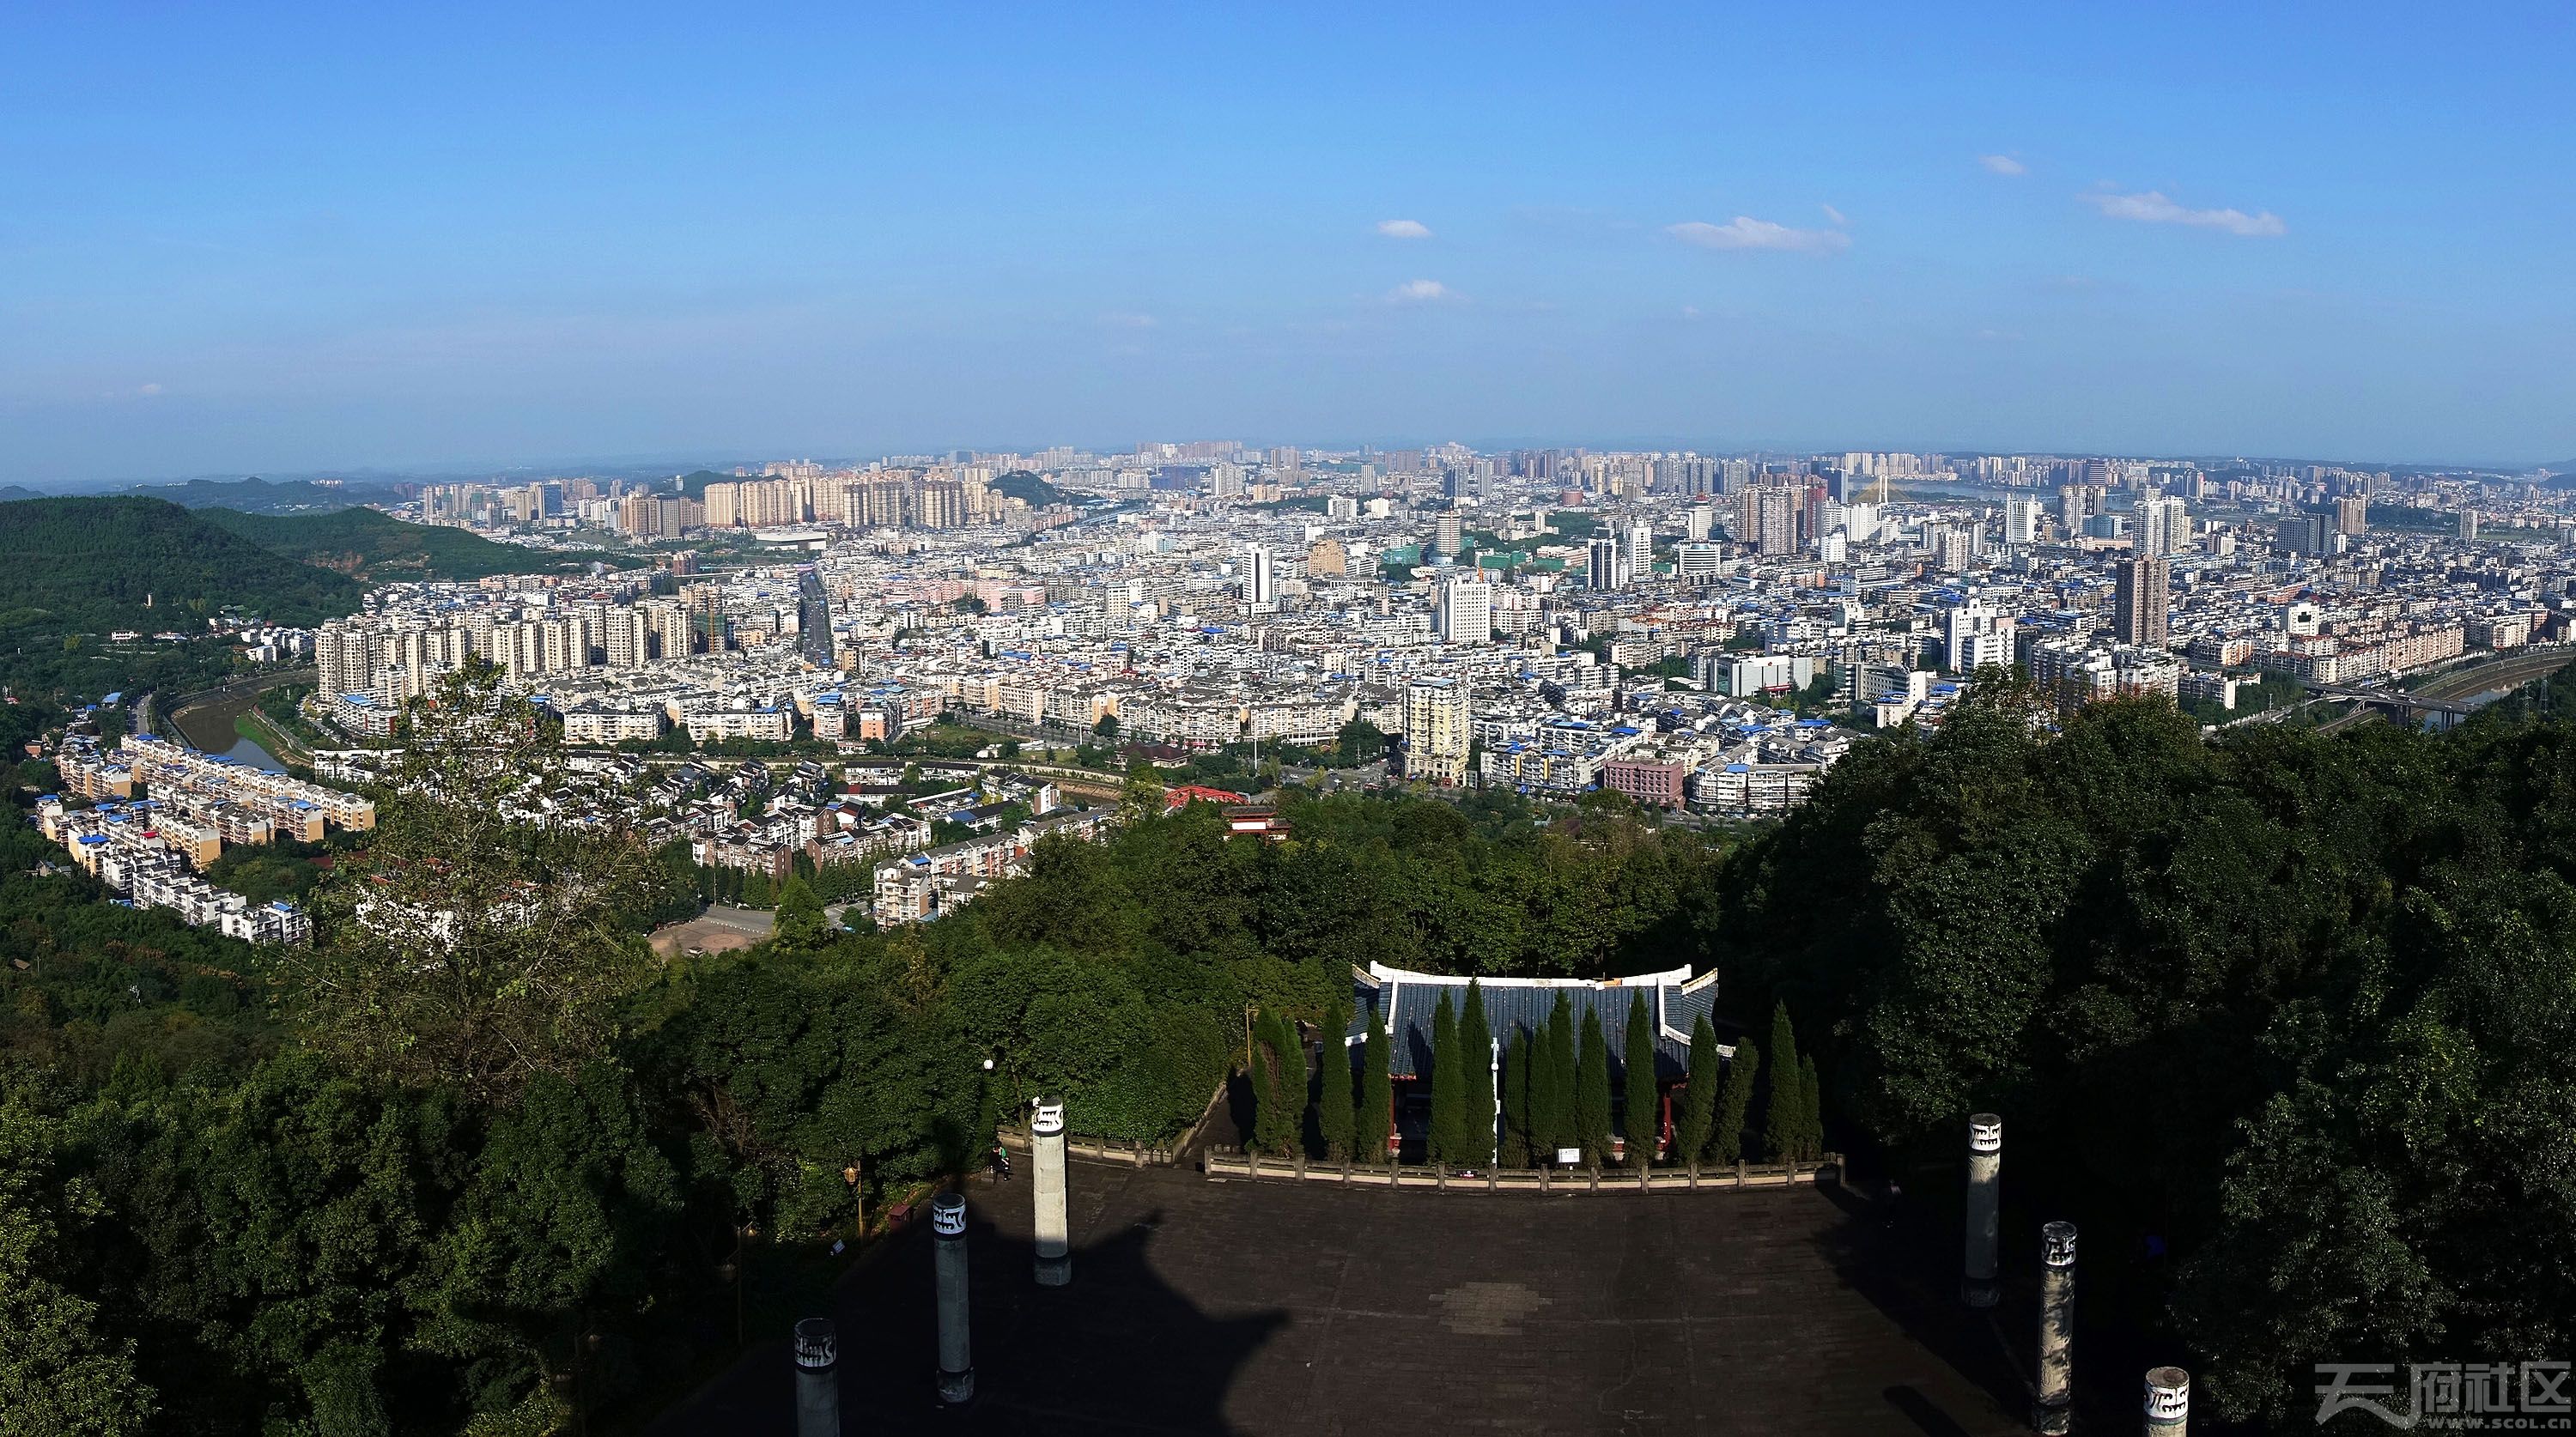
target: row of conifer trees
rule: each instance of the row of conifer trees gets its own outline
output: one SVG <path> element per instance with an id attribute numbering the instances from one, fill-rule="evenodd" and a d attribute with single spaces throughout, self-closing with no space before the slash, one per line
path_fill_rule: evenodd
<path id="1" fill-rule="evenodd" d="M 1448 1168 L 1524 1167 L 1551 1162 L 1561 1150 L 1578 1149 L 1583 1163 L 1594 1167 L 1614 1159 L 1614 1129 L 1626 1139 L 1626 1161 L 1818 1161 L 1824 1150 L 1820 1087 L 1812 1058 L 1800 1056 L 1786 1005 L 1774 1009 L 1767 1064 L 1748 1036 L 1727 1061 L 1705 1016 L 1695 1022 L 1686 1080 L 1672 1116 L 1668 1148 L 1653 1062 L 1625 1065 L 1625 1108 L 1614 1113 L 1609 1048 L 1596 1010 L 1587 1009 L 1578 1028 L 1569 999 L 1561 991 L 1543 1030 L 1514 1025 L 1506 1052 L 1497 1050 L 1480 983 L 1471 980 L 1457 1009 L 1443 991 L 1433 1016 L 1429 1162 Z M 1383 1162 L 1392 1120 L 1389 1038 L 1382 1024 L 1371 1025 L 1354 1066 L 1345 1041 L 1349 1011 L 1338 1004 L 1326 1011 L 1315 1050 L 1322 1071 L 1310 1074 L 1310 1050 L 1294 1017 L 1266 1008 L 1254 1016 L 1251 1073 L 1254 1121 L 1249 1144 L 1262 1154 Z M 1652 1054 L 1656 1027 L 1643 992 L 1629 1006 L 1625 1052 Z"/>

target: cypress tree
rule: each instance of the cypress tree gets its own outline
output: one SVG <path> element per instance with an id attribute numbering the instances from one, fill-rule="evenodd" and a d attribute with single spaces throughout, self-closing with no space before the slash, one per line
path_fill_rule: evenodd
<path id="1" fill-rule="evenodd" d="M 1363 1066 L 1359 1107 L 1355 1115 L 1354 1130 L 1361 1160 L 1373 1165 L 1385 1161 L 1392 1114 L 1392 1093 L 1389 1042 L 1383 1015 L 1372 1012 L 1361 1053 Z"/>
<path id="2" fill-rule="evenodd" d="M 1820 1162 L 1824 1152 L 1819 1079 L 1812 1054 L 1801 1056 L 1801 1110 L 1800 1133 L 1802 1145 L 1801 1162 Z"/>
<path id="3" fill-rule="evenodd" d="M 1765 1150 L 1774 1161 L 1795 1161 L 1802 1147 L 1801 1129 L 1804 1107 L 1800 1069 L 1791 1022 L 1783 1001 L 1774 1008 L 1769 1055 L 1772 1078 L 1765 1113 Z"/>
<path id="4" fill-rule="evenodd" d="M 1533 1148 L 1531 1137 L 1531 1084 L 1534 1050 L 1530 1032 L 1516 1024 L 1503 1075 L 1504 1130 L 1499 1161 L 1502 1166 L 1519 1167 L 1529 1165 Z"/>
<path id="5" fill-rule="evenodd" d="M 1704 1014 L 1694 1022 L 1686 1083 L 1676 1125 L 1673 1159 L 1686 1163 L 1700 1160 L 1708 1150 L 1716 1116 L 1720 1063 L 1714 1031 Z"/>
<path id="6" fill-rule="evenodd" d="M 1310 1103 L 1309 1068 L 1303 1038 L 1296 1020 L 1284 1013 L 1278 1020 L 1277 1035 L 1280 1041 L 1280 1057 L 1284 1151 L 1291 1155 L 1307 1151 L 1307 1119 Z"/>
<path id="7" fill-rule="evenodd" d="M 1612 1118 L 1606 1037 L 1596 1008 L 1588 1006 L 1584 1016 L 1575 1095 L 1575 1137 L 1588 1165 L 1598 1165 L 1609 1152 L 1612 1130 Z"/>
<path id="8" fill-rule="evenodd" d="M 1750 1039 L 1739 1039 L 1730 1062 L 1718 1107 L 1715 1136 L 1716 1152 L 1721 1161 L 1731 1164 L 1746 1156 L 1749 1148 L 1746 1139 L 1757 1084 L 1762 1066 L 1760 1053 Z"/>
<path id="9" fill-rule="evenodd" d="M 1346 1008 L 1338 1000 L 1328 1009 L 1319 1049 L 1320 1080 L 1317 1086 L 1315 1126 L 1327 1159 L 1338 1160 L 1350 1157 L 1354 1133 L 1354 1115 L 1350 1053 L 1345 1040 L 1349 1021 Z"/>
<path id="10" fill-rule="evenodd" d="M 1458 1040 L 1466 1080 L 1458 1127 L 1462 1161 L 1478 1169 L 1492 1165 L 1496 1154 L 1495 1111 L 1497 1098 L 1493 1060 L 1492 1033 L 1487 1020 L 1479 982 L 1471 978 L 1459 1024 Z"/>
<path id="11" fill-rule="evenodd" d="M 1285 1096 L 1281 1078 L 1277 1016 L 1267 1007 L 1257 1010 L 1253 1024 L 1250 1077 L 1254 1098 L 1254 1129 L 1251 1137 L 1252 1145 L 1265 1154 L 1280 1153 L 1287 1125 L 1284 1119 Z"/>
<path id="12" fill-rule="evenodd" d="M 1574 1126 L 1576 1062 L 1576 1031 L 1569 998 L 1560 989 L 1550 1016 L 1545 1055 L 1539 1069 L 1548 1081 L 1541 1163 L 1553 1163 L 1557 1150 L 1576 1144 Z"/>
<path id="13" fill-rule="evenodd" d="M 1656 1065 L 1655 1028 L 1642 989 L 1632 996 L 1624 1042 L 1625 1108 L 1624 1132 L 1630 1166 L 1649 1166 L 1656 1156 L 1660 1124 Z"/>
<path id="14" fill-rule="evenodd" d="M 1429 1158 L 1434 1165 L 1445 1165 L 1454 1160 L 1461 1146 L 1458 1131 L 1465 1095 L 1465 1076 L 1459 1046 L 1457 1021 L 1445 988 L 1439 995 L 1434 1015 L 1433 1032 L 1431 1118 L 1428 1139 Z"/>

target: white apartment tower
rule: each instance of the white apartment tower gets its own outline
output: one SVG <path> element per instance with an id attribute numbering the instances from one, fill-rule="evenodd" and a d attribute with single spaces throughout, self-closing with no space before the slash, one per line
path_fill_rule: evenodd
<path id="1" fill-rule="evenodd" d="M 1651 579 L 1653 572 L 1653 524 L 1642 520 L 1631 523 L 1622 532 L 1624 552 L 1622 556 L 1627 580 L 1632 583 Z"/>
<path id="2" fill-rule="evenodd" d="M 2036 498 L 2013 497 L 2007 500 L 2004 509 L 2004 542 L 2012 547 L 2037 543 L 2041 505 Z"/>
<path id="3" fill-rule="evenodd" d="M 1492 587 L 1476 578 L 1453 578 L 1444 583 L 1440 592 L 1439 615 L 1439 635 L 1443 641 L 1454 644 L 1481 644 L 1490 642 L 1492 635 Z"/>
<path id="4" fill-rule="evenodd" d="M 1241 575 L 1241 595 L 1244 602 L 1258 612 L 1275 611 L 1277 601 L 1274 556 L 1266 544 L 1250 543 L 1244 547 Z"/>
<path id="5" fill-rule="evenodd" d="M 2010 667 L 2014 662 L 2014 617 L 1987 605 L 1973 601 L 1948 610 L 1944 615 L 1945 667 L 1955 672 L 1966 674 L 1988 666 Z"/>

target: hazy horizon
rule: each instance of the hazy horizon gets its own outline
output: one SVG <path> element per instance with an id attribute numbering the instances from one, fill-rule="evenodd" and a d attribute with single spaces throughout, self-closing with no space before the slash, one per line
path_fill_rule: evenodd
<path id="1" fill-rule="evenodd" d="M 0 250 L 0 483 L 77 488 L 217 475 L 562 468 L 608 456 L 841 455 L 1154 437 L 1508 444 L 1509 434 L 1722 451 L 1848 449 L 2262 456 L 2520 468 L 2576 458 L 2576 282 L 2564 260 L 2576 198 L 2542 181 L 2566 147 L 2561 10 L 2377 11 L 2330 27 L 2216 6 L 2148 13 L 1633 13 L 1582 20 L 1516 9 L 1163 14 L 1150 23 L 1036 10 L 867 18 L 823 7 L 743 19 L 621 11 L 459 11 L 435 26 L 388 13 L 249 8 L 196 14 L 110 6 L 28 16 L 0 68 L 10 159 Z"/>

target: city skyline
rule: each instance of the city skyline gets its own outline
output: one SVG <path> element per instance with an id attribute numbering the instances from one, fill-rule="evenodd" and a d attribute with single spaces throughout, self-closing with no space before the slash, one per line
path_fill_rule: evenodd
<path id="1" fill-rule="evenodd" d="M 2576 454 L 2562 235 L 2576 205 L 2528 177 L 2567 136 L 2547 104 L 2565 19 L 2534 8 L 2333 27 L 2230 13 L 1929 18 L 1887 8 L 1854 20 L 1673 11 L 1554 26 L 1517 14 L 1195 16 L 1099 27 L 1027 12 L 979 21 L 788 14 L 762 26 L 468 15 L 436 32 L 398 16 L 61 12 L 22 26 L 0 95 L 15 153 L 0 286 L 0 482 L 59 484 L 191 474 L 537 464 L 601 455 L 902 452 L 942 444 L 1196 433 L 1495 445 L 1542 435 L 1606 446 L 2305 455 L 2371 463 L 2552 464 Z"/>

